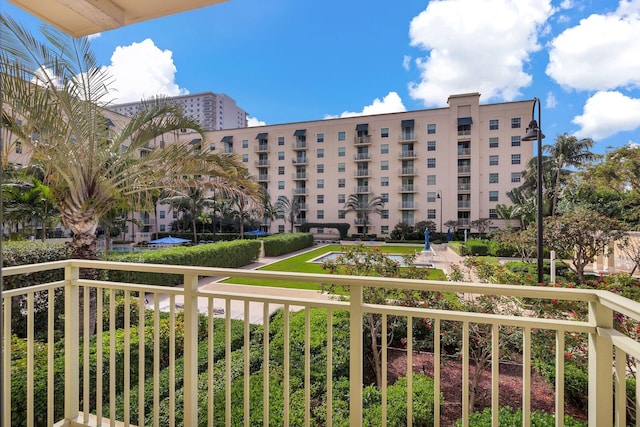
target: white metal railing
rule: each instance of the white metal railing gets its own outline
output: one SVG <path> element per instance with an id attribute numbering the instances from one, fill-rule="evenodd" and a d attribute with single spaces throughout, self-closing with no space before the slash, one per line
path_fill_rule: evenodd
<path id="1" fill-rule="evenodd" d="M 394 315 L 405 318 L 409 332 L 415 319 L 432 319 L 435 337 L 441 337 L 443 321 L 454 321 L 462 324 L 463 338 L 462 376 L 464 385 L 469 383 L 469 325 L 475 324 L 491 325 L 492 360 L 498 360 L 498 328 L 504 326 L 522 330 L 523 366 L 523 425 L 530 426 L 531 334 L 534 329 L 548 330 L 556 335 L 556 425 L 563 426 L 564 401 L 564 336 L 571 333 L 588 334 L 589 382 L 589 426 L 626 425 L 625 359 L 628 354 L 640 360 L 640 343 L 614 329 L 614 317 L 621 315 L 640 321 L 640 303 L 606 291 L 431 281 L 333 275 L 329 281 L 348 290 L 348 301 L 294 297 L 288 288 L 262 294 L 256 290 L 209 291 L 198 289 L 198 278 L 210 276 L 318 283 L 328 282 L 328 275 L 76 260 L 3 268 L 4 277 L 63 269 L 65 277 L 61 280 L 3 292 L 2 370 L 3 390 L 2 424 L 10 427 L 12 418 L 12 397 L 26 401 L 26 424 L 100 425 L 114 419 L 118 385 L 122 384 L 125 426 L 133 412 L 130 389 L 138 389 L 138 417 L 132 424 L 144 425 L 148 414 L 155 425 L 197 425 L 207 419 L 207 425 L 213 425 L 213 390 L 221 380 L 225 398 L 224 415 L 227 425 L 231 424 L 231 381 L 238 376 L 243 377 L 245 398 L 242 412 L 247 426 L 250 415 L 249 351 L 245 351 L 242 372 L 231 372 L 230 331 L 232 316 L 244 320 L 244 349 L 248 348 L 251 304 L 261 304 L 265 343 L 269 342 L 269 317 L 273 306 L 284 307 L 285 337 L 290 328 L 289 311 L 305 310 L 305 363 L 304 370 L 305 424 L 309 425 L 311 416 L 309 343 L 310 339 L 309 310 L 316 307 L 326 310 L 328 327 L 326 383 L 327 397 L 327 425 L 332 425 L 332 312 L 349 311 L 349 418 L 351 427 L 362 425 L 363 343 L 363 313 L 381 315 L 382 336 L 386 336 L 387 318 Z M 395 305 L 366 303 L 363 296 L 364 287 L 380 287 L 473 295 L 491 295 L 548 300 L 570 301 L 588 305 L 588 321 L 559 320 L 535 317 L 527 311 L 520 316 L 440 310 L 427 307 L 400 307 Z M 81 279 L 80 269 L 111 270 L 175 274 L 182 275 L 184 287 L 170 287 Z M 21 312 L 26 318 L 26 392 L 20 396 L 11 396 L 16 367 L 11 356 L 13 325 L 11 316 L 13 300 L 26 302 Z M 55 306 L 63 291 L 64 341 L 64 391 L 56 387 L 54 342 Z M 199 311 L 208 315 L 203 338 L 207 341 L 206 396 L 209 412 L 198 414 L 199 366 L 198 359 Z M 219 314 L 218 307 L 224 307 L 225 343 L 225 370 L 222 378 L 215 376 L 212 366 L 214 346 L 214 317 Z M 36 348 L 46 349 L 46 405 L 36 404 L 34 377 L 39 366 L 36 362 Z M 95 292 L 96 313 L 109 313 L 107 325 L 98 315 L 95 340 L 97 348 L 94 361 L 86 344 L 91 340 L 89 316 L 79 315 L 90 311 L 90 298 L 81 297 Z M 168 300 L 169 326 L 169 352 L 164 354 L 160 348 L 160 299 Z M 285 344 L 283 368 L 285 404 L 283 410 L 285 425 L 289 424 L 289 397 L 290 348 Z M 434 426 L 441 426 L 439 364 L 434 362 Z M 498 425 L 498 364 L 492 364 L 492 425 Z M 182 411 L 177 410 L 176 369 L 178 358 L 183 358 L 184 383 Z M 116 338 L 116 295 L 115 290 L 124 295 L 123 336 Z M 35 340 L 35 309 L 46 314 L 46 338 L 44 342 Z M 184 314 L 184 343 L 182 354 L 177 353 L 176 318 L 179 310 Z M 387 373 L 383 370 L 381 423 L 385 426 L 389 410 L 386 399 Z M 413 385 L 409 375 L 407 383 L 407 418 L 411 426 Z M 408 372 L 414 370 L 412 363 L 413 335 L 406 336 Z M 160 360 L 168 356 L 168 385 L 160 381 Z M 263 393 L 264 424 L 269 426 L 270 393 Z M 159 420 L 161 398 L 168 401 L 169 420 Z M 143 337 L 147 333 L 153 333 L 153 354 L 147 355 Z M 439 361 L 443 355 L 440 339 L 434 339 L 434 361 Z M 138 360 L 131 360 L 134 333 L 140 337 L 137 351 Z M 462 426 L 469 426 L 469 412 L 466 405 L 461 405 Z M 262 348 L 263 363 L 267 364 L 275 357 L 269 354 L 269 344 Z M 269 391 L 269 369 L 263 368 L 263 390 Z M 54 409 L 60 399 L 64 399 L 64 414 L 54 415 Z M 151 414 L 144 413 L 146 397 L 153 401 Z M 124 348 L 124 360 L 116 360 L 116 346 Z M 382 339 L 383 366 L 386 366 L 387 342 Z M 145 381 L 153 382 L 151 396 L 145 396 Z M 463 387 L 461 402 L 469 401 L 469 388 Z M 151 316 L 154 328 L 145 330 L 145 318 Z M 145 357 L 153 359 L 152 367 L 145 366 Z M 121 378 L 117 377 L 117 366 L 122 366 Z M 234 316 L 232 306 L 240 307 Z M 133 372 L 139 373 L 135 385 Z M 131 315 L 137 307 L 137 319 Z M 92 384 L 96 391 L 90 394 Z"/>

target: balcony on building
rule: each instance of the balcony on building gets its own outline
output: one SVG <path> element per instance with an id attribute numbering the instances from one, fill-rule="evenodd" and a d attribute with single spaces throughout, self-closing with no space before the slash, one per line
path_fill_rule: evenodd
<path id="1" fill-rule="evenodd" d="M 309 208 L 307 203 L 298 203 L 298 209 L 301 211 L 305 211 L 309 209 Z"/>
<path id="2" fill-rule="evenodd" d="M 270 151 L 269 148 L 269 144 L 267 143 L 260 143 L 255 147 L 254 148 L 254 152 L 257 153 L 267 153 Z"/>
<path id="3" fill-rule="evenodd" d="M 356 134 L 354 137 L 354 145 L 371 145 L 370 135 L 368 133 L 368 124 L 356 124 Z"/>
<path id="4" fill-rule="evenodd" d="M 399 142 L 403 143 L 410 142 L 416 142 L 414 127 L 415 120 L 411 119 L 407 120 L 401 120 L 401 133 Z"/>
<path id="5" fill-rule="evenodd" d="M 471 133 L 472 118 L 470 117 L 461 117 L 463 118 L 458 118 L 458 127 L 457 125 L 458 131 L 458 136 L 469 136 Z"/>
<path id="6" fill-rule="evenodd" d="M 306 140 L 302 140 L 304 141 L 297 141 L 292 144 L 292 150 L 297 151 L 303 151 L 307 149 L 308 148 Z"/>
<path id="7" fill-rule="evenodd" d="M 292 180 L 296 181 L 297 180 L 307 180 L 308 178 L 308 173 L 304 172 L 296 172 L 292 174 Z"/>
<path id="8" fill-rule="evenodd" d="M 292 159 L 292 164 L 297 165 L 306 165 L 308 164 L 308 160 L 306 156 L 301 156 Z"/>
<path id="9" fill-rule="evenodd" d="M 401 201 L 399 207 L 400 210 L 416 210 L 418 209 L 418 205 L 417 202 L 413 201 Z"/>
<path id="10" fill-rule="evenodd" d="M 399 188 L 399 192 L 402 193 L 412 193 L 416 192 L 415 185 L 413 184 L 404 184 L 406 185 L 401 185 Z"/>
<path id="11" fill-rule="evenodd" d="M 398 155 L 400 159 L 415 159 L 417 156 L 417 152 L 416 154 L 415 150 L 403 150 Z"/>
<path id="12" fill-rule="evenodd" d="M 267 174 L 259 174 L 257 178 L 258 181 L 261 182 L 266 182 L 270 180 L 269 175 Z"/>
<path id="13" fill-rule="evenodd" d="M 270 165 L 270 161 L 267 159 L 259 159 L 254 162 L 255 167 L 269 167 Z"/>
<path id="14" fill-rule="evenodd" d="M 469 209 L 471 206 L 471 201 L 469 200 L 458 200 L 458 201 L 457 205 L 459 209 Z"/>
<path id="15" fill-rule="evenodd" d="M 471 155 L 470 141 L 459 141 L 458 144 L 457 148 L 457 152 L 459 157 L 467 157 Z"/>
<path id="16" fill-rule="evenodd" d="M 371 192 L 371 187 L 369 186 L 356 186 L 354 190 L 355 193 L 360 194 L 370 194 Z"/>
<path id="17" fill-rule="evenodd" d="M 295 130 L 294 135 L 295 141 L 293 145 L 293 150 L 306 150 L 307 146 L 306 139 L 306 129 L 297 129 L 299 130 Z"/>
<path id="18" fill-rule="evenodd" d="M 413 167 L 404 167 L 399 170 L 399 175 L 402 176 L 412 176 L 416 175 L 416 169 Z"/>
<path id="19" fill-rule="evenodd" d="M 296 196 L 307 195 L 308 193 L 308 191 L 306 187 L 299 187 L 293 189 L 293 195 Z"/>
<path id="20" fill-rule="evenodd" d="M 358 162 L 365 161 L 370 161 L 371 159 L 371 154 L 369 153 L 358 153 L 354 155 L 354 161 Z"/>
<path id="21" fill-rule="evenodd" d="M 354 176 L 357 177 L 370 177 L 371 175 L 371 173 L 369 169 L 368 168 L 366 169 L 356 169 L 354 172 Z"/>

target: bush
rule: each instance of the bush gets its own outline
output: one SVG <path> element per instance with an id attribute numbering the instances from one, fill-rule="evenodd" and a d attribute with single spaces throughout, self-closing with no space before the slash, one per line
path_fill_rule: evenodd
<path id="1" fill-rule="evenodd" d="M 268 257 L 274 257 L 293 252 L 313 246 L 314 243 L 312 234 L 308 233 L 294 233 L 290 234 L 281 234 L 267 237 L 263 239 L 264 255 Z"/>
<path id="2" fill-rule="evenodd" d="M 239 240 L 231 242 L 224 242 L 207 245 L 200 245 L 189 247 L 178 247 L 123 254 L 110 253 L 105 257 L 109 261 L 172 265 L 183 265 L 203 267 L 238 268 L 250 264 L 258 259 L 260 250 L 260 242 L 255 240 Z M 123 271 L 110 270 L 106 273 L 109 280 L 113 281 L 166 286 L 174 286 L 183 283 L 183 275 L 147 272 Z"/>
<path id="3" fill-rule="evenodd" d="M 520 427 L 523 425 L 522 420 L 522 412 L 520 409 L 516 410 L 510 407 L 501 407 L 499 411 L 498 422 L 500 426 L 511 427 Z M 555 426 L 555 415 L 553 414 L 541 411 L 533 411 L 530 416 L 530 423 L 531 427 L 544 427 Z M 469 426 L 480 427 L 492 427 L 491 414 L 491 408 L 488 408 L 483 411 L 470 414 L 469 421 Z M 587 422 L 573 418 L 569 416 L 565 416 L 564 421 L 564 426 L 569 427 L 587 427 Z M 458 420 L 457 425 L 462 426 L 462 420 Z"/>
<path id="4" fill-rule="evenodd" d="M 489 247 L 486 241 L 473 239 L 474 240 L 468 240 L 465 244 L 466 250 L 467 248 L 468 254 L 475 256 L 487 256 L 489 253 Z"/>

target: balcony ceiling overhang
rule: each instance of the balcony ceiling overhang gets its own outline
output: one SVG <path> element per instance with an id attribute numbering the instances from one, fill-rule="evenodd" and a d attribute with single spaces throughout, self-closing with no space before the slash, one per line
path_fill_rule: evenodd
<path id="1" fill-rule="evenodd" d="M 148 20 L 221 3 L 227 0 L 119 0 L 8 0 L 12 3 L 44 21 L 75 37 L 80 37 L 113 29 Z"/>

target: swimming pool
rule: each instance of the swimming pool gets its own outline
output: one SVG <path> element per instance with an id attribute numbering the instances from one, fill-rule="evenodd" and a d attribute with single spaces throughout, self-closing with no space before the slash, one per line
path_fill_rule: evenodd
<path id="1" fill-rule="evenodd" d="M 342 252 L 328 252 L 307 262 L 316 263 L 324 263 L 322 262 L 338 259 L 336 258 L 344 253 Z M 403 261 L 403 256 L 399 254 L 385 254 L 386 257 L 394 261 L 398 262 L 401 266 L 406 267 L 407 265 Z"/>

